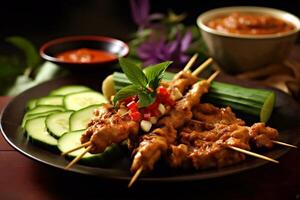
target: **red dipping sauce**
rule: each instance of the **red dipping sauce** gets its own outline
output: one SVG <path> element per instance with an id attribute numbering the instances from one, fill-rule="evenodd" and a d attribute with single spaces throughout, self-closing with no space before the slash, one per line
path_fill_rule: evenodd
<path id="1" fill-rule="evenodd" d="M 55 56 L 59 59 L 59 60 L 67 62 L 80 63 L 94 63 L 99 62 L 110 61 L 115 59 L 118 57 L 114 54 L 110 53 L 106 51 L 92 49 L 86 48 L 80 48 L 82 49 L 69 50 L 61 53 Z"/>

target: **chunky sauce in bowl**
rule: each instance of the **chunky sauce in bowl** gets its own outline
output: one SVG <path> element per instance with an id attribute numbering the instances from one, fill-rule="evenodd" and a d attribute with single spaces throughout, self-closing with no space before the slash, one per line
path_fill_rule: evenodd
<path id="1" fill-rule="evenodd" d="M 246 13 L 234 12 L 229 15 L 218 17 L 209 21 L 207 24 L 207 26 L 218 31 L 226 33 L 230 33 L 250 35 L 259 35 L 274 34 L 278 33 L 287 32 L 295 29 L 294 25 L 291 24 L 283 20 L 274 17 L 270 15 L 262 14 L 250 13 Z"/>
<path id="2" fill-rule="evenodd" d="M 56 56 L 59 60 L 67 62 L 80 63 L 90 63 L 101 62 L 110 61 L 116 58 L 117 56 L 114 54 L 104 51 L 86 48 L 80 48 L 82 49 L 69 50 L 61 53 Z"/>

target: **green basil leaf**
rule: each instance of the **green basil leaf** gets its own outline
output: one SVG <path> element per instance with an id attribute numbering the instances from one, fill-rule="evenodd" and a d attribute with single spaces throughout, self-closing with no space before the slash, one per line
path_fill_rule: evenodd
<path id="1" fill-rule="evenodd" d="M 119 100 L 124 99 L 131 96 L 136 95 L 140 92 L 140 88 L 138 86 L 134 85 L 129 85 L 125 87 L 124 87 L 120 90 L 118 91 L 114 97 L 113 102 L 114 105 L 116 105 Z"/>
<path id="2" fill-rule="evenodd" d="M 139 106 L 140 108 L 149 106 L 151 104 L 155 101 L 155 94 L 153 93 L 148 93 L 144 91 L 142 91 L 138 93 L 139 101 L 138 100 Z"/>
<path id="3" fill-rule="evenodd" d="M 144 72 L 148 80 L 148 87 L 149 85 L 152 89 L 156 89 L 159 85 L 160 82 L 164 75 L 164 73 L 167 68 L 172 62 L 173 61 L 167 61 L 153 65 L 151 65 L 144 69 Z"/>
<path id="4" fill-rule="evenodd" d="M 141 87 L 144 88 L 147 86 L 148 81 L 145 75 L 141 69 L 136 63 L 129 59 L 125 58 L 121 58 L 120 57 L 119 62 L 123 71 L 127 77 L 133 84 Z"/>

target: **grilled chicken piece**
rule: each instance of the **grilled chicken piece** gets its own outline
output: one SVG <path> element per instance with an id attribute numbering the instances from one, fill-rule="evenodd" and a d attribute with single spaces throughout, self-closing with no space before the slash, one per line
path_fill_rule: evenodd
<path id="1" fill-rule="evenodd" d="M 128 138 L 129 134 L 137 134 L 139 130 L 139 123 L 132 121 L 128 115 L 123 116 L 115 111 L 108 103 L 107 105 L 102 106 L 99 110 L 95 112 L 95 116 L 90 122 L 87 129 L 84 133 L 81 138 L 81 144 L 86 142 L 91 141 L 92 147 L 89 153 L 100 153 L 104 151 L 107 147 L 114 143 L 119 143 Z M 105 108 L 109 108 L 106 111 Z"/>

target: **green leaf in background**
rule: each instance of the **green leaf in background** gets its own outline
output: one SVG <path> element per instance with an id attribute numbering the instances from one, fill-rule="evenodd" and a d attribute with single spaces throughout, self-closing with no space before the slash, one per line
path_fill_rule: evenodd
<path id="1" fill-rule="evenodd" d="M 56 77 L 61 73 L 60 68 L 56 65 L 52 63 L 48 62 L 45 62 L 44 64 L 40 66 L 37 74 L 35 78 L 36 79 L 33 79 L 25 75 L 21 75 L 16 78 L 16 80 L 11 88 L 8 90 L 7 95 L 12 96 L 14 96 L 28 89 L 41 83 L 45 81 L 50 80 L 54 77 Z"/>
<path id="2" fill-rule="evenodd" d="M 149 85 L 152 89 L 156 89 L 159 85 L 160 82 L 164 75 L 164 73 L 167 68 L 172 62 L 173 61 L 167 61 L 153 65 L 151 65 L 144 69 L 144 72 L 148 80 L 148 87 Z"/>
<path id="3" fill-rule="evenodd" d="M 125 87 L 124 87 L 120 90 L 118 91 L 114 97 L 113 102 L 115 106 L 119 100 L 124 99 L 131 96 L 137 95 L 141 89 L 139 89 L 141 88 L 135 85 L 129 85 Z"/>
<path id="4" fill-rule="evenodd" d="M 34 68 L 38 66 L 40 64 L 41 60 L 37 50 L 36 49 L 32 43 L 26 39 L 18 36 L 13 36 L 6 38 L 6 41 L 12 44 L 17 47 L 24 52 L 24 53 L 26 57 L 26 67 Z"/>
<path id="5" fill-rule="evenodd" d="M 123 71 L 126 75 L 127 77 L 133 84 L 141 87 L 144 88 L 146 87 L 148 82 L 146 77 L 145 75 L 139 66 L 134 62 L 130 59 L 126 58 L 121 58 L 120 57 L 119 62 Z"/>

